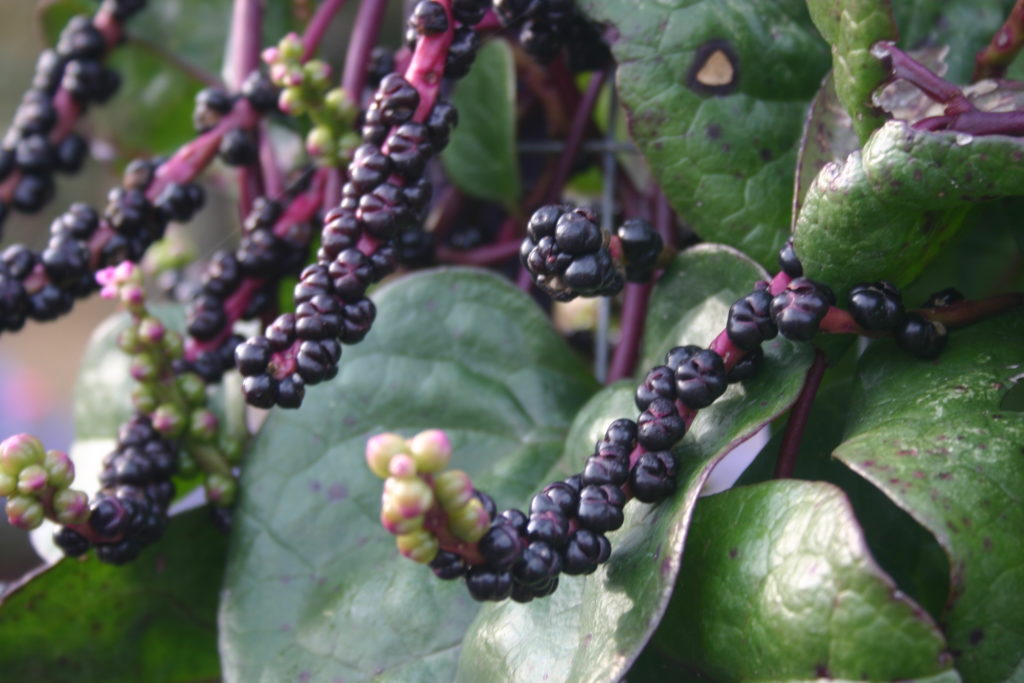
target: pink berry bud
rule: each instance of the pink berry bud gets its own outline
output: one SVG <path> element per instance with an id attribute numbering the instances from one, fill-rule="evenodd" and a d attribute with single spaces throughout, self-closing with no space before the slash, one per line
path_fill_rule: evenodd
<path id="1" fill-rule="evenodd" d="M 389 477 L 385 482 L 382 502 L 394 507 L 402 518 L 409 519 L 423 515 L 429 510 L 433 503 L 433 493 L 428 485 L 417 477 L 401 478 Z"/>
<path id="2" fill-rule="evenodd" d="M 28 495 L 40 494 L 47 486 L 48 477 L 45 469 L 40 465 L 31 465 L 22 469 L 18 477 L 18 491 L 23 494 Z"/>
<path id="3" fill-rule="evenodd" d="M 22 433 L 9 437 L 0 444 L 0 471 L 13 476 L 17 476 L 21 469 L 29 465 L 42 463 L 45 455 L 42 443 L 34 436 Z"/>
<path id="4" fill-rule="evenodd" d="M 423 530 L 397 536 L 396 541 L 397 548 L 402 555 L 416 562 L 426 564 L 430 562 L 436 557 L 439 550 L 439 543 L 434 535 L 424 530 Z"/>
<path id="5" fill-rule="evenodd" d="M 261 54 L 262 59 L 267 65 L 273 64 L 279 60 L 279 50 L 275 47 L 268 47 L 263 50 Z"/>
<path id="6" fill-rule="evenodd" d="M 26 530 L 36 529 L 42 522 L 44 518 L 44 511 L 42 505 L 33 498 L 25 496 L 13 496 L 7 499 L 5 510 L 9 521 L 14 526 Z"/>
<path id="7" fill-rule="evenodd" d="M 235 479 L 229 476 L 215 473 L 207 476 L 205 482 L 205 487 L 207 500 L 215 505 L 222 506 L 229 506 L 233 504 L 237 489 Z"/>
<path id="8" fill-rule="evenodd" d="M 407 519 L 402 517 L 397 507 L 385 501 L 381 508 L 380 520 L 383 527 L 390 533 L 396 535 L 413 532 L 423 528 L 424 522 L 424 517 L 420 516 Z"/>
<path id="9" fill-rule="evenodd" d="M 134 283 L 129 283 L 122 286 L 120 290 L 120 300 L 128 309 L 132 310 L 140 308 L 145 302 L 145 292 L 141 285 Z"/>
<path id="10" fill-rule="evenodd" d="M 175 438 L 180 435 L 185 427 L 185 421 L 180 411 L 173 404 L 162 404 L 154 412 L 151 417 L 153 427 L 163 435 L 171 438 Z"/>
<path id="11" fill-rule="evenodd" d="M 459 538 L 470 543 L 474 543 L 480 540 L 490 527 L 490 518 L 480 501 L 474 497 L 467 504 L 448 514 L 448 528 Z"/>
<path id="12" fill-rule="evenodd" d="M 393 456 L 389 464 L 389 472 L 392 477 L 401 478 L 401 479 L 413 477 L 417 474 L 417 469 L 416 464 L 412 457 L 404 453 L 400 453 Z"/>
<path id="13" fill-rule="evenodd" d="M 210 410 L 201 409 L 193 412 L 190 419 L 189 432 L 192 437 L 197 440 L 209 442 L 215 439 L 218 432 L 219 422 L 216 415 Z"/>
<path id="14" fill-rule="evenodd" d="M 78 524 L 86 522 L 89 518 L 90 512 L 88 497 L 85 493 L 77 490 L 64 489 L 59 491 L 54 495 L 53 502 L 57 522 L 61 524 Z"/>
<path id="15" fill-rule="evenodd" d="M 44 461 L 44 466 L 48 475 L 48 482 L 53 486 L 57 488 L 66 488 L 71 484 L 75 476 L 75 470 L 73 462 L 67 454 L 61 451 L 51 450 L 46 453 Z"/>
<path id="16" fill-rule="evenodd" d="M 0 471 L 0 497 L 5 497 L 14 493 L 17 489 L 17 477 Z"/>
<path id="17" fill-rule="evenodd" d="M 469 475 L 460 470 L 449 470 L 434 476 L 434 492 L 443 508 L 450 513 L 466 505 L 474 496 L 474 489 Z"/>
<path id="18" fill-rule="evenodd" d="M 372 436 L 367 442 L 365 450 L 365 456 L 367 464 L 373 473 L 381 479 L 385 479 L 390 475 L 389 466 L 392 457 L 407 450 L 407 445 L 405 439 L 397 434 L 387 432 Z"/>
<path id="19" fill-rule="evenodd" d="M 152 345 L 159 344 L 163 339 L 167 329 L 158 319 L 148 316 L 139 323 L 138 330 L 139 339 L 144 343 Z"/>
<path id="20" fill-rule="evenodd" d="M 409 449 L 419 471 L 430 473 L 440 472 L 449 464 L 452 454 L 452 446 L 445 432 L 437 429 L 422 431 L 409 440 Z"/>

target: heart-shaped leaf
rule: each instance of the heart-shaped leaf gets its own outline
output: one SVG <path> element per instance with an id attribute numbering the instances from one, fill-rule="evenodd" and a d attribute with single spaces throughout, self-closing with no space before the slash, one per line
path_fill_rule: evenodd
<path id="1" fill-rule="evenodd" d="M 861 152 L 854 152 L 841 164 L 826 164 L 807 192 L 795 229 L 795 246 L 808 276 L 826 282 L 841 296 L 856 282 L 887 279 L 901 286 L 913 280 L 956 233 L 973 202 L 1024 194 L 1024 143 L 1015 138 L 996 135 L 979 137 L 949 132 L 932 133 L 913 129 L 904 122 L 890 121 L 873 134 Z"/>
<path id="2" fill-rule="evenodd" d="M 1018 675 L 1024 666 L 1024 594 L 1015 588 L 1024 583 L 1024 509 L 1021 498 L 1024 490 L 1024 413 L 1001 410 L 1000 401 L 1014 382 L 1020 382 L 1024 355 L 1024 313 L 1012 313 L 952 334 L 948 350 L 937 361 L 928 363 L 909 359 L 890 342 L 877 343 L 862 359 L 845 442 L 835 451 L 838 458 L 881 490 L 936 536 L 950 558 L 950 593 L 942 619 L 959 671 L 970 681 L 1003 681 Z"/>
<path id="3" fill-rule="evenodd" d="M 579 5 L 595 19 L 611 24 L 615 30 L 612 48 L 618 65 L 617 81 L 622 101 L 630 116 L 630 131 L 652 169 L 656 180 L 678 213 L 703 239 L 736 246 L 764 265 L 772 264 L 789 230 L 793 175 L 807 101 L 813 96 L 829 66 L 828 48 L 815 31 L 802 0 L 704 0 L 693 2 L 637 2 L 633 0 L 585 0 Z"/>
<path id="4" fill-rule="evenodd" d="M 709 408 L 701 411 L 684 441 L 675 449 L 680 463 L 677 494 L 657 506 L 629 503 L 623 528 L 608 535 L 614 549 L 610 560 L 589 577 L 564 577 L 554 595 L 525 605 L 506 603 L 484 607 L 467 636 L 459 665 L 458 680 L 618 680 L 633 662 L 658 624 L 674 585 L 692 510 L 707 475 L 724 454 L 788 408 L 800 391 L 810 352 L 787 341 L 777 340 L 765 345 L 765 363 L 758 377 L 732 388 Z M 703 244 L 679 255 L 660 281 L 651 300 L 645 338 L 645 370 L 670 348 L 681 343 L 707 344 L 723 326 L 729 305 L 765 274 L 757 265 L 728 247 Z M 565 450 L 554 477 L 579 471 L 597 439 L 612 419 L 637 416 L 631 400 L 636 385 L 624 382 L 604 390 L 581 411 L 566 442 Z"/>
<path id="5" fill-rule="evenodd" d="M 205 509 L 190 512 L 173 519 L 163 539 L 147 549 L 131 564 L 122 568 L 99 562 L 92 554 L 85 560 L 66 559 L 45 569 L 19 585 L 10 587 L 0 600 L 0 666 L 5 680 L 67 682 L 88 680 L 185 682 L 218 679 L 219 671 L 216 635 L 216 609 L 226 552 L 226 537 L 212 526 Z"/>
<path id="6" fill-rule="evenodd" d="M 425 428 L 445 428 L 454 444 L 453 467 L 464 469 L 504 507 L 522 502 L 556 460 L 572 415 L 597 387 L 584 365 L 553 332 L 549 323 L 531 299 L 505 281 L 479 270 L 451 269 L 408 276 L 376 293 L 379 316 L 364 343 L 345 350 L 337 378 L 309 390 L 301 410 L 273 412 L 255 441 L 246 461 L 221 613 L 221 648 L 227 680 L 292 679 L 310 676 L 316 679 L 451 680 L 465 629 L 478 609 L 461 582 L 441 582 L 426 568 L 398 556 L 393 538 L 378 523 L 382 483 L 366 468 L 363 453 L 367 436 L 387 430 L 409 435 Z"/>
<path id="7" fill-rule="evenodd" d="M 645 656 L 682 671 L 699 671 L 710 680 L 783 680 L 825 678 L 868 680 L 893 680 L 931 676 L 950 669 L 952 660 L 940 630 L 926 612 L 902 594 L 871 557 L 849 502 L 841 490 L 829 484 L 780 480 L 730 490 L 702 500 L 695 511 L 682 568 L 670 606 Z"/>
<path id="8" fill-rule="evenodd" d="M 513 54 L 509 46 L 503 39 L 489 42 L 481 48 L 468 75 L 459 82 L 451 98 L 459 113 L 459 123 L 441 157 L 445 170 L 453 183 L 471 195 L 499 202 L 513 210 L 519 202 L 520 188 L 516 144 L 516 83 Z"/>

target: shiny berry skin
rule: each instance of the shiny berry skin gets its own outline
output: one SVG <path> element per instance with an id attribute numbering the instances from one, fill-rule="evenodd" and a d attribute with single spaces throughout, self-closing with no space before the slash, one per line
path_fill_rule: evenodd
<path id="1" fill-rule="evenodd" d="M 650 403 L 657 398 L 662 398 L 674 401 L 676 399 L 675 378 L 675 372 L 667 366 L 656 366 L 647 373 L 644 380 L 638 387 L 635 394 L 635 404 L 639 410 L 646 410 Z"/>
<path id="2" fill-rule="evenodd" d="M 491 3 L 486 0 L 453 0 L 451 7 L 453 16 L 455 20 L 465 25 L 472 26 L 480 22 L 483 18 L 490 7 Z"/>
<path id="3" fill-rule="evenodd" d="M 568 516 L 557 510 L 549 509 L 531 513 L 527 526 L 527 536 L 532 541 L 543 541 L 555 547 L 562 547 L 567 540 L 569 525 Z"/>
<path id="4" fill-rule="evenodd" d="M 472 598 L 478 601 L 500 601 L 508 598 L 511 594 L 513 581 L 510 572 L 498 572 L 482 567 L 473 567 L 466 573 L 465 580 L 467 588 Z"/>
<path id="5" fill-rule="evenodd" d="M 53 541 L 63 552 L 67 557 L 78 557 L 86 553 L 90 548 L 92 544 L 83 536 L 74 530 L 63 527 L 54 533 Z"/>
<path id="6" fill-rule="evenodd" d="M 277 381 L 273 378 L 266 374 L 260 374 L 245 377 L 242 382 L 242 390 L 247 403 L 256 407 L 268 409 L 274 406 L 277 399 Z"/>
<path id="7" fill-rule="evenodd" d="M 944 349 L 948 341 L 948 331 L 941 323 L 927 320 L 916 314 L 910 312 L 895 332 L 897 344 L 906 352 L 918 358 L 925 360 L 931 360 L 937 358 Z"/>
<path id="8" fill-rule="evenodd" d="M 734 366 L 727 375 L 727 382 L 732 383 L 742 382 L 754 377 L 760 369 L 764 359 L 764 352 L 760 347 L 745 354 Z"/>
<path id="9" fill-rule="evenodd" d="M 587 460 L 581 478 L 582 485 L 602 485 L 606 484 L 618 486 L 623 484 L 627 481 L 629 474 L 629 457 L 617 457 L 613 455 L 592 455 Z"/>
<path id="10" fill-rule="evenodd" d="M 629 480 L 632 493 L 640 502 L 651 503 L 657 502 L 668 496 L 675 490 L 678 468 L 675 456 L 670 451 L 644 452 L 637 461 L 630 472 Z"/>
<path id="11" fill-rule="evenodd" d="M 799 278 L 803 276 L 803 267 L 796 255 L 792 239 L 789 239 L 780 251 L 778 257 L 780 267 L 783 272 L 793 278 Z"/>
<path id="12" fill-rule="evenodd" d="M 771 303 L 773 298 L 770 293 L 764 290 L 757 290 L 734 302 L 730 309 L 726 329 L 729 338 L 736 346 L 745 351 L 750 351 L 756 348 L 763 342 L 774 338 L 778 334 L 778 330 L 771 316 Z"/>
<path id="13" fill-rule="evenodd" d="M 253 135 L 245 129 L 238 128 L 228 131 L 223 137 L 218 151 L 221 158 L 226 164 L 233 166 L 246 166 L 255 163 L 258 157 L 258 149 Z"/>
<path id="14" fill-rule="evenodd" d="M 600 248 L 602 241 L 601 231 L 594 221 L 593 217 L 579 209 L 561 214 L 556 222 L 554 234 L 556 243 L 561 251 L 573 255 L 585 254 L 595 252 Z"/>
<path id="15" fill-rule="evenodd" d="M 480 37 L 475 31 L 467 27 L 459 27 L 454 31 L 452 40 L 446 58 L 444 76 L 456 79 L 465 76 L 470 70 L 480 44 Z"/>
<path id="16" fill-rule="evenodd" d="M 559 573 L 563 567 L 560 555 L 547 543 L 540 541 L 533 541 L 523 551 L 519 561 L 512 567 L 512 577 L 517 582 L 529 586 L 537 585 L 545 582 Z"/>
<path id="17" fill-rule="evenodd" d="M 724 364 L 721 357 L 713 351 L 694 346 L 688 346 L 684 347 L 689 353 L 689 357 L 678 364 L 675 373 L 677 398 L 692 409 L 697 410 L 708 406 L 724 393 L 727 386 Z"/>
<path id="18" fill-rule="evenodd" d="M 521 535 L 513 523 L 503 518 L 498 518 L 478 543 L 478 550 L 490 568 L 500 571 L 505 571 L 518 561 L 522 550 Z"/>
<path id="19" fill-rule="evenodd" d="M 563 482 L 553 482 L 545 487 L 541 493 L 535 495 L 531 501 L 530 509 L 531 513 L 553 510 L 557 511 L 566 516 L 572 516 L 575 512 L 578 502 L 578 491 Z"/>
<path id="20" fill-rule="evenodd" d="M 452 580 L 464 576 L 467 570 L 466 562 L 458 555 L 444 550 L 438 552 L 437 556 L 431 561 L 429 565 L 436 576 L 443 580 Z"/>
<path id="21" fill-rule="evenodd" d="M 374 97 L 379 109 L 380 124 L 386 127 L 390 127 L 402 124 L 411 119 L 420 102 L 419 92 L 402 76 L 396 73 L 392 73 L 383 78 Z"/>
<path id="22" fill-rule="evenodd" d="M 962 292 L 954 288 L 948 288 L 931 294 L 928 298 L 922 305 L 923 308 L 928 308 L 945 307 L 958 302 L 963 301 L 965 297 Z"/>
<path id="23" fill-rule="evenodd" d="M 276 402 L 279 407 L 292 409 L 300 407 L 304 397 L 305 385 L 304 381 L 300 375 L 293 373 L 280 380 L 278 384 Z"/>
<path id="24" fill-rule="evenodd" d="M 364 144 L 356 149 L 352 161 L 349 165 L 349 182 L 361 193 L 369 192 L 378 185 L 386 180 L 392 171 L 391 161 L 388 156 L 382 153 L 378 146 L 370 144 Z"/>
<path id="25" fill-rule="evenodd" d="M 603 440 L 608 442 L 623 445 L 630 451 L 636 444 L 638 429 L 636 422 L 626 418 L 619 418 L 614 421 L 607 427 Z"/>
<path id="26" fill-rule="evenodd" d="M 817 332 L 821 322 L 835 298 L 827 287 L 806 278 L 798 278 L 791 281 L 783 291 L 773 298 L 771 308 L 772 317 L 783 336 L 794 341 L 809 341 Z"/>
<path id="27" fill-rule="evenodd" d="M 638 443 L 648 450 L 664 450 L 670 448 L 684 437 L 686 430 L 686 423 L 679 414 L 674 402 L 667 399 L 655 399 L 641 415 L 638 421 Z"/>
<path id="28" fill-rule="evenodd" d="M 649 222 L 639 218 L 627 220 L 617 228 L 616 233 L 622 247 L 626 268 L 626 279 L 633 282 L 642 282 L 650 279 L 659 256 L 663 247 L 662 239 Z"/>
<path id="29" fill-rule="evenodd" d="M 432 0 L 420 0 L 415 6 L 408 20 L 408 25 L 417 35 L 428 36 L 442 33 L 448 29 L 449 23 L 446 11 L 441 4 Z"/>
<path id="30" fill-rule="evenodd" d="M 592 485 L 583 487 L 580 493 L 580 501 L 577 517 L 579 522 L 583 527 L 595 532 L 604 532 L 618 529 L 622 524 L 624 519 L 622 510 L 626 501 L 625 496 L 618 487 L 609 485 L 597 486 Z"/>
<path id="31" fill-rule="evenodd" d="M 902 298 L 899 290 L 891 283 L 884 280 L 870 284 L 866 283 L 858 284 L 851 289 L 848 296 L 849 310 L 856 322 L 866 330 L 888 330 L 896 328 L 902 321 L 905 312 L 902 303 Z"/>
<path id="32" fill-rule="evenodd" d="M 562 553 L 562 571 L 568 575 L 584 575 L 592 573 L 597 569 L 598 565 L 606 561 L 610 557 L 611 549 L 610 543 L 604 535 L 584 528 L 575 531 Z"/>

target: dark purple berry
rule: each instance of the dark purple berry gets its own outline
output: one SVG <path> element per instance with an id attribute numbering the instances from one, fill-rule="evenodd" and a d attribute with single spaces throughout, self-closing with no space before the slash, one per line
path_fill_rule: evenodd
<path id="1" fill-rule="evenodd" d="M 830 290 L 826 287 L 806 278 L 798 278 L 791 281 L 783 291 L 773 298 L 771 308 L 772 317 L 783 336 L 794 341 L 809 341 L 817 332 L 821 321 L 825 316 L 834 298 Z"/>
<path id="2" fill-rule="evenodd" d="M 686 423 L 679 414 L 674 402 L 667 399 L 654 399 L 641 415 L 638 421 L 638 443 L 648 450 L 666 450 L 682 439 L 686 431 Z"/>
<path id="3" fill-rule="evenodd" d="M 848 300 L 851 314 L 857 323 L 866 330 L 888 330 L 896 328 L 902 321 L 904 314 L 901 293 L 892 283 L 885 281 L 880 281 L 870 284 L 866 283 L 858 284 L 850 290 Z"/>
<path id="4" fill-rule="evenodd" d="M 944 349 L 948 340 L 948 331 L 942 323 L 927 320 L 916 314 L 909 313 L 896 331 L 896 341 L 901 348 L 908 353 L 921 359 L 930 360 L 938 357 Z"/>
<path id="5" fill-rule="evenodd" d="M 662 398 L 674 401 L 676 397 L 675 382 L 675 372 L 667 366 L 656 366 L 647 373 L 644 380 L 638 387 L 635 394 L 635 402 L 638 410 L 645 410 L 653 399 Z"/>
<path id="6" fill-rule="evenodd" d="M 670 451 L 643 452 L 630 472 L 629 482 L 633 494 L 640 502 L 651 503 L 658 502 L 672 493 L 675 489 L 678 470 L 676 458 Z"/>
<path id="7" fill-rule="evenodd" d="M 796 255 L 792 239 L 789 239 L 780 251 L 778 257 L 779 264 L 782 271 L 793 278 L 799 278 L 803 276 L 803 267 Z"/>
<path id="8" fill-rule="evenodd" d="M 465 582 L 472 598 L 478 601 L 500 601 L 508 598 L 512 590 L 512 577 L 508 571 L 500 572 L 481 567 L 473 567 L 466 573 Z"/>
<path id="9" fill-rule="evenodd" d="M 758 347 L 764 341 L 772 339 L 778 334 L 778 330 L 771 316 L 772 295 L 764 290 L 756 290 L 735 302 L 730 309 L 726 329 L 729 338 L 736 346 L 745 351 L 750 351 Z"/>
<path id="10" fill-rule="evenodd" d="M 618 487 L 609 485 L 596 486 L 590 485 L 583 488 L 580 493 L 580 500 L 578 512 L 578 519 L 581 525 L 589 530 L 601 533 L 617 529 L 622 525 L 624 519 L 622 510 L 626 501 L 624 493 Z"/>
<path id="11" fill-rule="evenodd" d="M 594 572 L 598 566 L 609 558 L 611 551 L 610 543 L 603 534 L 594 532 L 588 529 L 582 528 L 575 531 L 562 553 L 563 558 L 562 571 L 568 575 L 586 575 Z"/>
<path id="12" fill-rule="evenodd" d="M 688 346 L 684 348 L 690 353 L 689 357 L 678 365 L 675 372 L 677 398 L 690 408 L 696 410 L 706 407 L 723 394 L 727 386 L 724 364 L 721 357 L 713 351 L 694 346 Z"/>

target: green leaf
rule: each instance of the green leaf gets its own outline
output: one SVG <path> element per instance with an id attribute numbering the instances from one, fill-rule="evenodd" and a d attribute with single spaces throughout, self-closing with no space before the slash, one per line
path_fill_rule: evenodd
<path id="1" fill-rule="evenodd" d="M 808 0 L 808 7 L 815 24 L 831 45 L 835 86 L 838 97 L 848 112 L 862 142 L 885 121 L 885 117 L 872 101 L 872 92 L 889 77 L 889 71 L 869 50 L 878 41 L 896 39 L 898 31 L 892 15 L 891 0 Z"/>
<path id="2" fill-rule="evenodd" d="M 801 0 L 719 0 L 652 2 L 629 0 L 585 0 L 579 5 L 595 19 L 611 24 L 617 32 L 612 47 L 618 65 L 617 81 L 623 104 L 629 114 L 632 135 L 673 207 L 703 239 L 737 247 L 764 265 L 775 264 L 775 255 L 789 232 L 793 175 L 806 105 L 819 86 L 829 64 L 828 49 L 812 25 Z"/>
<path id="3" fill-rule="evenodd" d="M 699 671 L 711 680 L 783 680 L 825 678 L 888 680 L 930 676 L 949 669 L 952 660 L 938 626 L 920 607 L 903 595 L 870 555 L 852 508 L 841 490 L 829 484 L 779 480 L 724 492 L 702 500 L 695 511 L 682 567 L 670 606 L 646 656 L 665 659 L 676 668 Z"/>
<path id="4" fill-rule="evenodd" d="M 92 554 L 84 560 L 65 559 L 6 592 L 0 600 L 0 666 L 7 681 L 77 682 L 86 680 L 180 682 L 218 679 L 219 668 L 216 638 L 216 608 L 226 551 L 226 537 L 214 529 L 204 508 L 173 518 L 163 539 L 143 552 L 137 560 L 124 568 L 101 563 Z"/>
<path id="5" fill-rule="evenodd" d="M 1005 136 L 974 137 L 950 132 L 932 133 L 913 129 L 904 122 L 890 121 L 872 135 L 862 151 L 853 153 L 841 164 L 827 164 L 809 189 L 796 224 L 795 245 L 808 276 L 828 283 L 836 292 L 844 293 L 856 282 L 887 279 L 901 286 L 913 280 L 955 234 L 973 202 L 1024 194 L 1024 142 Z"/>
<path id="6" fill-rule="evenodd" d="M 937 362 L 927 363 L 909 359 L 890 342 L 876 343 L 862 359 L 845 442 L 836 450 L 836 457 L 880 489 L 934 535 L 950 557 L 951 591 L 942 620 L 960 672 L 970 681 L 1003 681 L 1024 664 L 1024 594 L 1015 588 L 1024 582 L 1024 508 L 1021 501 L 1024 488 L 1024 413 L 1000 410 L 999 403 L 1011 385 L 1021 380 L 1021 360 L 1024 355 L 1024 315 L 1018 311 L 951 334 L 949 348 Z"/>
<path id="7" fill-rule="evenodd" d="M 481 48 L 468 75 L 459 82 L 452 96 L 452 101 L 459 113 L 459 122 L 451 137 L 450 145 L 442 152 L 442 161 L 446 172 L 454 184 L 470 195 L 499 202 L 511 211 L 517 210 L 520 190 L 515 131 L 516 123 L 516 83 L 513 54 L 505 40 L 492 40 Z"/>
<path id="8" fill-rule="evenodd" d="M 394 540 L 378 523 L 382 484 L 363 463 L 366 437 L 388 429 L 409 435 L 425 428 L 445 428 L 454 444 L 453 467 L 467 470 L 478 487 L 492 493 L 499 507 L 522 504 L 558 456 L 572 415 L 597 388 L 585 366 L 554 333 L 536 304 L 508 282 L 481 271 L 452 268 L 404 277 L 374 295 L 379 313 L 373 329 L 363 344 L 345 350 L 337 379 L 309 389 L 301 410 L 272 412 L 246 460 L 221 612 L 221 647 L 227 680 L 291 680 L 306 673 L 316 679 L 451 680 L 465 629 L 478 609 L 461 582 L 441 582 L 427 569 L 398 556 Z"/>
<path id="9" fill-rule="evenodd" d="M 828 163 L 842 161 L 848 155 L 859 148 L 859 142 L 849 115 L 838 100 L 831 72 L 811 102 L 804 125 L 799 148 L 794 187 L 792 217 L 791 222 L 795 225 L 803 200 L 810 185 L 824 166 Z"/>
<path id="10" fill-rule="evenodd" d="M 685 440 L 675 449 L 680 463 L 677 494 L 659 505 L 651 506 L 633 502 L 627 506 L 624 527 L 608 535 L 614 550 L 609 561 L 590 577 L 563 577 L 556 594 L 525 605 L 510 603 L 485 606 L 466 637 L 457 675 L 461 681 L 616 680 L 623 675 L 657 626 L 674 584 L 693 507 L 707 475 L 724 454 L 790 407 L 800 389 L 809 360 L 808 349 L 778 339 L 765 346 L 766 362 L 757 378 L 731 389 L 710 407 L 700 412 Z M 659 282 L 650 306 L 645 336 L 651 348 L 643 356 L 661 355 L 679 343 L 707 343 L 724 324 L 723 310 L 765 273 L 755 264 L 730 248 L 703 244 L 680 254 Z M 578 472 L 611 419 L 637 415 L 632 402 L 635 383 L 623 382 L 605 389 L 580 412 L 567 439 L 562 459 L 547 480 Z"/>

